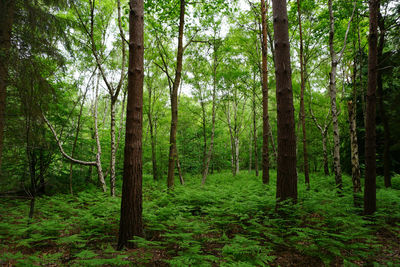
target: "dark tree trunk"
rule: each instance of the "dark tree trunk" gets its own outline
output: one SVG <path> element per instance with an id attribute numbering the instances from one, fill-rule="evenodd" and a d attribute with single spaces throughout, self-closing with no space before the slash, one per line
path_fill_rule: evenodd
<path id="1" fill-rule="evenodd" d="M 129 59 L 128 82 L 128 97 L 126 123 L 126 133 L 124 157 L 124 165 L 120 225 L 119 232 L 118 249 L 125 247 L 131 247 L 135 244 L 129 241 L 135 236 L 144 237 L 142 215 L 142 152 L 143 90 L 144 66 L 144 5 L 143 0 L 130 0 L 129 31 Z"/>
<path id="2" fill-rule="evenodd" d="M 178 91 L 181 79 L 182 66 L 183 60 L 183 42 L 184 30 L 185 4 L 185 0 L 180 0 L 180 12 L 179 35 L 178 40 L 177 63 L 175 77 L 172 89 L 171 96 L 171 119 L 170 140 L 169 161 L 168 165 L 168 169 L 167 184 L 168 188 L 172 188 L 174 185 L 174 175 L 175 165 L 177 157 L 176 136 L 177 129 L 178 125 Z"/>
<path id="3" fill-rule="evenodd" d="M 2 0 L 0 3 L 0 169 L 1 171 L 2 160 L 3 146 L 3 142 L 5 126 L 5 120 L 6 98 L 6 90 L 8 81 L 8 70 L 9 52 L 11 44 L 11 33 L 13 22 L 14 16 L 14 12 L 15 0 Z"/>
<path id="4" fill-rule="evenodd" d="M 297 182 L 296 159 L 296 144 L 295 127 L 291 70 L 289 37 L 288 30 L 288 21 L 286 0 L 273 0 L 274 33 L 275 45 L 275 68 L 276 84 L 277 106 L 278 142 L 278 155 L 277 178 L 277 191 L 276 196 L 278 201 L 283 201 L 290 198 L 293 202 L 297 202 Z"/>
<path id="5" fill-rule="evenodd" d="M 391 162 L 390 147 L 391 143 L 390 128 L 385 106 L 384 101 L 383 82 L 382 75 L 382 71 L 378 70 L 377 83 L 378 102 L 380 113 L 381 118 L 383 123 L 384 131 L 384 151 L 383 155 L 384 171 L 384 179 L 385 187 L 391 187 L 391 168 L 392 164 Z M 386 31 L 385 26 L 385 22 L 382 16 L 380 14 L 378 23 L 380 31 L 378 50 L 378 64 L 380 67 L 383 62 L 383 51 L 385 40 L 385 35 Z"/>
<path id="6" fill-rule="evenodd" d="M 298 21 L 299 23 L 300 45 L 300 58 L 301 80 L 301 84 L 300 107 L 300 115 L 302 128 L 303 153 L 304 160 L 303 161 L 305 179 L 305 183 L 306 183 L 308 188 L 310 186 L 309 171 L 308 157 L 307 150 L 307 146 L 306 125 L 305 118 L 304 95 L 305 87 L 304 68 L 304 64 L 303 41 L 302 27 L 301 18 L 301 13 L 300 0 L 297 0 Z"/>
<path id="7" fill-rule="evenodd" d="M 268 136 L 270 132 L 269 122 L 268 103 L 268 50 L 267 37 L 268 39 L 267 26 L 267 22 L 266 15 L 268 8 L 265 3 L 265 0 L 261 0 L 262 29 L 262 77 L 263 111 L 263 135 L 262 158 L 262 167 L 263 175 L 262 180 L 264 184 L 269 184 L 269 149 Z"/>
<path id="8" fill-rule="evenodd" d="M 364 213 L 367 215 L 373 214 L 376 210 L 376 97 L 378 56 L 377 58 L 378 51 L 377 46 L 378 34 L 377 30 L 378 24 L 378 17 L 380 5 L 380 0 L 369 0 L 369 9 L 370 13 L 369 17 L 370 21 L 369 36 L 369 47 L 368 70 L 368 87 L 367 96 L 366 119 L 365 156 L 365 180 L 364 203 Z"/>

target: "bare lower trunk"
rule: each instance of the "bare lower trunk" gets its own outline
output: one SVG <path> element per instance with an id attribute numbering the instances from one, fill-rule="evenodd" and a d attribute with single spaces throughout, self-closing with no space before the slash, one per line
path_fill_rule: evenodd
<path id="1" fill-rule="evenodd" d="M 349 123 L 350 129 L 351 152 L 352 171 L 353 193 L 357 193 L 361 192 L 361 183 L 360 179 L 361 175 L 359 163 L 358 145 L 356 129 L 356 115 L 355 110 L 356 112 L 355 106 L 352 101 L 349 101 L 348 104 Z"/>
<path id="2" fill-rule="evenodd" d="M 384 174 L 384 183 L 387 188 L 392 186 L 391 181 L 391 167 L 392 165 L 390 151 L 391 142 L 390 127 L 386 110 L 384 101 L 383 82 L 382 75 L 382 71 L 378 70 L 377 82 L 377 86 L 378 102 L 380 113 L 384 129 L 384 150 L 383 154 Z M 380 32 L 378 50 L 378 65 L 380 66 L 383 62 L 383 51 L 385 40 L 386 29 L 385 28 L 385 22 L 382 16 L 380 16 L 379 21 L 379 26 Z"/>
<path id="3" fill-rule="evenodd" d="M 185 184 L 183 175 L 180 162 L 178 152 L 177 155 L 177 165 L 178 173 L 181 185 L 184 185 Z"/>
<path id="4" fill-rule="evenodd" d="M 277 107 L 278 139 L 278 158 L 277 181 L 277 188 L 276 192 L 277 206 L 280 201 L 289 199 L 293 202 L 297 202 L 297 182 L 296 159 L 296 145 L 295 126 L 291 70 L 290 55 L 290 49 L 288 27 L 287 5 L 286 0 L 273 0 L 274 31 L 275 47 L 275 67 L 276 85 Z"/>
<path id="5" fill-rule="evenodd" d="M 338 119 L 338 115 L 336 99 L 337 91 L 336 84 L 336 80 L 337 68 L 338 62 L 336 53 L 334 49 L 334 20 L 332 6 L 332 0 L 329 0 L 328 3 L 329 7 L 330 21 L 330 26 L 329 41 L 331 61 L 331 66 L 330 79 L 329 92 L 331 104 L 331 109 L 333 129 L 333 137 L 334 143 L 333 160 L 334 166 L 335 180 L 337 188 L 341 191 L 342 189 L 342 179 L 340 159 L 340 137 Z"/>
<path id="6" fill-rule="evenodd" d="M 169 160 L 168 167 L 168 171 L 167 184 L 168 188 L 172 188 L 174 185 L 174 176 L 175 164 L 177 156 L 176 138 L 176 134 L 178 125 L 178 91 L 181 80 L 182 66 L 184 48 L 183 47 L 183 43 L 185 15 L 185 0 L 180 0 L 180 12 L 179 35 L 178 40 L 177 63 L 175 77 L 172 89 L 171 96 L 171 118 L 170 141 Z"/>
<path id="7" fill-rule="evenodd" d="M 380 5 L 380 0 L 369 0 L 369 16 L 370 20 L 369 35 L 369 46 L 368 69 L 368 88 L 367 95 L 366 118 L 365 154 L 365 179 L 364 202 L 364 212 L 367 216 L 373 214 L 376 210 L 376 98 L 378 57 L 377 56 L 378 52 L 377 45 L 378 33 L 377 29 L 378 25 L 378 17 Z"/>
<path id="8" fill-rule="evenodd" d="M 258 150 L 257 137 L 257 133 L 256 108 L 256 88 L 254 88 L 253 91 L 253 100 L 252 98 L 253 106 L 253 135 L 254 153 L 254 162 L 256 175 L 257 177 L 259 176 L 258 161 Z M 255 78 L 254 81 L 255 83 Z"/>
<path id="9" fill-rule="evenodd" d="M 327 143 L 327 133 L 322 133 L 322 140 L 323 150 L 324 168 L 324 174 L 327 176 L 329 176 L 329 165 L 328 160 Z"/>
<path id="10" fill-rule="evenodd" d="M 263 110 L 263 135 L 262 158 L 262 169 L 263 175 L 262 180 L 264 184 L 268 184 L 270 179 L 269 176 L 269 150 L 268 135 L 272 135 L 269 123 L 268 98 L 268 47 L 267 43 L 268 33 L 267 27 L 268 27 L 266 15 L 268 9 L 266 5 L 264 0 L 261 0 L 262 29 L 262 92 L 263 98 L 262 102 Z M 273 139 L 271 138 L 271 139 L 273 143 Z"/>
<path id="11" fill-rule="evenodd" d="M 111 145 L 110 172 L 110 193 L 113 198 L 115 195 L 115 189 L 116 173 L 115 169 L 116 161 L 116 133 L 115 135 L 116 129 L 115 119 L 116 113 L 115 115 L 116 103 L 116 99 L 112 99 L 111 102 L 111 115 L 110 122 L 111 120 L 110 131 L 111 141 Z"/>
<path id="12" fill-rule="evenodd" d="M 130 0 L 129 25 L 129 58 L 128 81 L 128 96 L 126 122 L 123 181 L 122 189 L 121 210 L 119 230 L 119 235 L 117 248 L 120 250 L 125 247 L 131 248 L 135 246 L 134 242 L 130 242 L 135 236 L 144 237 L 142 214 L 142 139 L 143 113 L 143 92 L 144 62 L 144 5 L 143 0 Z"/>
<path id="13" fill-rule="evenodd" d="M 305 178 L 305 182 L 309 188 L 310 185 L 309 172 L 308 158 L 307 149 L 306 124 L 305 119 L 304 94 L 305 89 L 304 68 L 305 68 L 303 50 L 303 36 L 302 32 L 301 13 L 300 0 L 297 0 L 298 20 L 299 24 L 300 42 L 300 57 L 301 79 L 301 85 L 300 108 L 300 114 L 302 130 L 303 152 L 303 165 Z"/>
<path id="14" fill-rule="evenodd" d="M 98 180 L 102 188 L 103 192 L 107 192 L 105 191 L 107 190 L 102 169 L 101 158 L 101 147 L 100 140 L 98 132 L 98 101 L 99 81 L 99 76 L 97 80 L 97 85 L 95 91 L 95 95 L 94 116 L 94 126 L 95 137 L 97 149 L 96 160 L 96 164 L 98 175 Z"/>
<path id="15" fill-rule="evenodd" d="M 237 175 L 239 173 L 240 169 L 239 151 L 239 139 L 237 135 L 235 138 L 235 175 Z"/>
<path id="16" fill-rule="evenodd" d="M 249 140 L 249 165 L 248 163 L 249 169 L 249 173 L 251 172 L 252 168 L 252 149 L 253 145 L 252 141 L 253 137 L 252 139 L 252 133 L 250 133 Z"/>

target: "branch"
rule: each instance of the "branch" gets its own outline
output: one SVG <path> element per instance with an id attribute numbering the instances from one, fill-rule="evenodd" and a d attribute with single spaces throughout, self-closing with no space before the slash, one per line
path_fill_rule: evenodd
<path id="1" fill-rule="evenodd" d="M 355 13 L 356 5 L 356 3 L 358 2 L 354 1 L 354 5 L 351 17 L 348 23 L 346 32 L 345 34 L 344 45 L 342 49 L 339 54 L 338 61 L 339 62 L 340 62 L 342 57 L 347 44 L 347 40 L 349 31 L 350 29 L 351 23 L 353 19 Z"/>
<path id="2" fill-rule="evenodd" d="M 75 159 L 65 153 L 65 151 L 64 151 L 61 143 L 57 136 L 57 134 L 46 117 L 42 111 L 42 116 L 45 122 L 53 134 L 54 138 L 55 138 L 60 151 L 64 157 L 73 163 L 74 163 L 87 166 L 96 166 L 96 162 L 88 162 Z"/>

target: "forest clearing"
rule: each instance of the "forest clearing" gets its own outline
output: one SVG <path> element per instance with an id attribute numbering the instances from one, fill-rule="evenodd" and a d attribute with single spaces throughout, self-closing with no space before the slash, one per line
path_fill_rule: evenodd
<path id="1" fill-rule="evenodd" d="M 201 0 L 0 0 L 0 266 L 400 266 L 400 0 Z"/>

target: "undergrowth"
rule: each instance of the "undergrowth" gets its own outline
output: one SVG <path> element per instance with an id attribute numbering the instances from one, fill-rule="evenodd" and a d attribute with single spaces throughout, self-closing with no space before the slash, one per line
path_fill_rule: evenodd
<path id="1" fill-rule="evenodd" d="M 199 176 L 186 177 L 186 186 L 177 185 L 173 191 L 166 191 L 164 182 L 153 182 L 150 176 L 144 176 L 144 192 L 143 215 L 145 227 L 145 238 L 135 238 L 136 249 L 120 251 L 115 250 L 119 220 L 120 197 L 112 198 L 94 189 L 81 192 L 74 196 L 61 194 L 43 197 L 36 200 L 35 216 L 31 221 L 27 219 L 29 201 L 0 199 L 0 264 L 20 266 L 44 265 L 75 266 L 127 266 L 131 265 L 172 266 L 308 266 L 341 265 L 348 266 L 368 264 L 394 266 L 400 264 L 400 187 L 400 176 L 393 178 L 394 189 L 384 189 L 382 184 L 378 183 L 377 199 L 378 211 L 373 217 L 363 218 L 361 208 L 354 207 L 350 177 L 344 177 L 345 186 L 343 196 L 337 196 L 333 178 L 315 174 L 311 178 L 311 190 L 307 190 L 303 183 L 299 182 L 299 200 L 297 205 L 281 207 L 278 213 L 275 208 L 275 182 L 267 186 L 262 185 L 260 177 L 244 172 L 234 177 L 227 173 L 210 175 L 205 186 L 201 188 Z M 271 172 L 271 181 L 276 180 L 276 175 Z"/>

